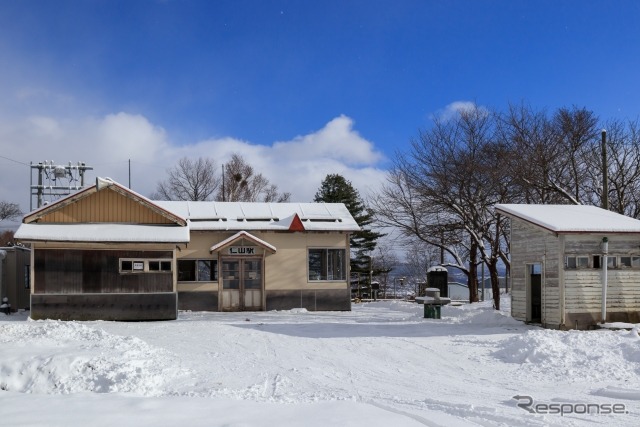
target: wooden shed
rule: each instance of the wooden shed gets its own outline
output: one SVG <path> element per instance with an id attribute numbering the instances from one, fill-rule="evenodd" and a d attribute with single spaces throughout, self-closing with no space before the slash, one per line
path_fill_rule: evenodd
<path id="1" fill-rule="evenodd" d="M 11 307 L 11 311 L 15 311 L 25 309 L 29 309 L 30 303 L 30 249 L 20 246 L 9 246 L 7 247 L 0 247 L 0 306 L 3 298 L 7 298 Z"/>
<path id="2" fill-rule="evenodd" d="M 544 327 L 559 329 L 589 329 L 602 322 L 640 322 L 640 221 L 593 206 L 573 205 L 534 205 L 500 204 L 495 207 L 498 213 L 508 216 L 511 220 L 510 256 L 511 260 L 511 311 L 514 318 L 527 322 L 540 324 Z"/>

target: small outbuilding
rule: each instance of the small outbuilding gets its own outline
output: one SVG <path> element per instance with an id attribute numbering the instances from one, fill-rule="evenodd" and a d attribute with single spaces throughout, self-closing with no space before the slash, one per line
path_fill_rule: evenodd
<path id="1" fill-rule="evenodd" d="M 349 234 L 360 229 L 344 204 L 308 203 L 249 203 L 152 201 L 111 180 L 98 178 L 96 184 L 26 215 L 14 238 L 31 244 L 31 317 L 35 319 L 50 318 L 74 320 L 167 320 L 176 318 L 178 309 L 216 311 L 253 311 L 304 308 L 311 310 L 351 310 L 349 280 Z"/>
<path id="2" fill-rule="evenodd" d="M 511 315 L 516 319 L 556 329 L 589 329 L 602 322 L 640 322 L 640 221 L 635 219 L 593 206 L 575 205 L 544 205 L 498 204 L 495 208 L 498 213 L 508 216 L 511 220 L 510 248 L 511 268 Z"/>
<path id="3" fill-rule="evenodd" d="M 6 297 L 7 304 L 13 312 L 24 309 L 29 309 L 30 301 L 30 249 L 17 245 L 12 246 L 0 247 L 0 306 Z"/>

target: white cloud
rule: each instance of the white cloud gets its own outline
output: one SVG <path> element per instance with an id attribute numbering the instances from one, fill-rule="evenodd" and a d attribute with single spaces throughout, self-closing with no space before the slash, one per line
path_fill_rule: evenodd
<path id="1" fill-rule="evenodd" d="M 365 196 L 384 179 L 385 171 L 378 166 L 384 157 L 371 142 L 362 137 L 354 128 L 353 120 L 345 116 L 336 117 L 318 130 L 270 145 L 260 145 L 230 137 L 197 141 L 182 145 L 176 144 L 162 127 L 152 123 L 145 116 L 120 113 L 107 115 L 101 118 L 65 119 L 42 115 L 0 121 L 0 139 L 2 146 L 2 156 L 19 161 L 22 165 L 0 157 L 0 199 L 19 203 L 24 211 L 29 210 L 29 162 L 52 160 L 59 164 L 82 161 L 95 168 L 86 177 L 87 182 L 92 182 L 95 176 L 108 176 L 127 186 L 129 179 L 128 162 L 131 158 L 131 181 L 133 189 L 145 195 L 152 194 L 158 181 L 166 177 L 165 171 L 183 157 L 211 157 L 219 164 L 228 160 L 233 153 L 238 153 L 282 190 L 292 192 L 292 201 L 311 201 L 323 178 L 330 173 L 341 173 Z"/>
<path id="2" fill-rule="evenodd" d="M 487 108 L 479 105 L 474 102 L 470 101 L 456 101 L 449 104 L 443 109 L 436 112 L 431 118 L 437 118 L 444 121 L 447 121 L 452 119 L 462 112 L 468 111 L 472 111 L 477 110 L 486 114 L 490 113 Z"/>
<path id="3" fill-rule="evenodd" d="M 349 165 L 367 165 L 374 164 L 383 158 L 382 154 L 374 150 L 373 144 L 360 136 L 353 128 L 354 121 L 348 117 L 342 115 L 328 122 L 322 129 L 307 135 L 295 137 L 292 141 L 274 143 L 274 148 L 280 156 L 292 158 L 305 157 L 326 157 L 338 160 Z"/>

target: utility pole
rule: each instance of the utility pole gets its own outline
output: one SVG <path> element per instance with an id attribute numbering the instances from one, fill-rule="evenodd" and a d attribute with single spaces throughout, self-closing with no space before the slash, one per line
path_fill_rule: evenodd
<path id="1" fill-rule="evenodd" d="M 485 264 L 483 260 L 482 267 L 482 287 L 481 289 L 482 301 L 485 301 Z"/>
<path id="2" fill-rule="evenodd" d="M 602 161 L 603 177 L 602 186 L 602 208 L 606 210 L 610 209 L 609 208 L 608 195 L 608 170 L 607 159 L 606 136 L 606 131 L 607 130 L 603 129 L 601 134 L 602 142 L 601 141 Z"/>
<path id="3" fill-rule="evenodd" d="M 225 172 L 224 170 L 225 166 L 226 165 L 222 164 L 222 200 L 224 203 L 226 197 L 225 192 Z"/>
<path id="4" fill-rule="evenodd" d="M 83 162 L 79 162 L 75 165 L 70 162 L 66 165 L 60 164 L 55 164 L 53 160 L 36 163 L 30 162 L 31 173 L 30 171 L 30 210 L 33 210 L 33 196 L 36 196 L 37 209 L 44 205 L 44 196 L 48 196 L 51 198 L 59 198 L 70 194 L 85 187 L 85 171 L 94 169 Z M 33 185 L 33 174 L 35 170 L 37 174 L 37 184 Z"/>

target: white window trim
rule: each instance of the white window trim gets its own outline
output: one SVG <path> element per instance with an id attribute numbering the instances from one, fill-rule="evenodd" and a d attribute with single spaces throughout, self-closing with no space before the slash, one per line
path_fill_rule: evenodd
<path id="1" fill-rule="evenodd" d="M 316 283 L 339 282 L 344 282 L 350 280 L 347 276 L 347 270 L 348 266 L 347 263 L 351 262 L 347 258 L 348 251 L 343 247 L 307 247 L 307 283 Z M 310 276 L 310 259 L 309 254 L 311 250 L 327 250 L 325 251 L 334 250 L 338 250 L 343 251 L 343 273 L 345 277 L 341 279 L 312 279 Z"/>

